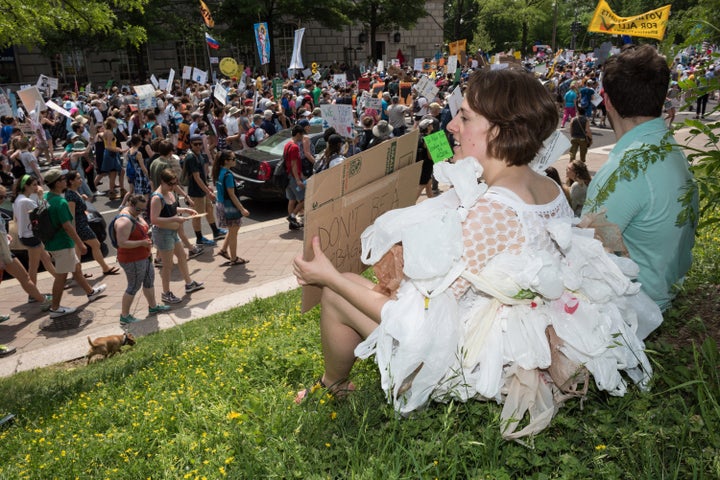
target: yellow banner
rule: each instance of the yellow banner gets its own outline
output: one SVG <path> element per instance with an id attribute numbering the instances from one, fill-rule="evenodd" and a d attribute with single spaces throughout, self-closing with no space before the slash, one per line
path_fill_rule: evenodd
<path id="1" fill-rule="evenodd" d="M 464 40 L 459 40 L 455 42 L 448 43 L 449 51 L 449 55 L 461 55 L 461 51 L 464 55 L 466 50 L 466 45 L 467 39 L 462 39 Z"/>
<path id="2" fill-rule="evenodd" d="M 214 26 L 214 21 L 211 15 L 211 13 L 209 9 L 203 0 L 199 0 L 200 2 L 200 8 L 201 14 L 205 23 L 208 28 L 213 28 Z"/>
<path id="3" fill-rule="evenodd" d="M 621 17 L 615 14 L 605 0 L 599 0 L 599 1 L 587 31 L 593 32 L 609 34 L 635 36 L 662 40 L 664 37 L 671 6 L 667 5 L 651 11 L 632 17 Z"/>

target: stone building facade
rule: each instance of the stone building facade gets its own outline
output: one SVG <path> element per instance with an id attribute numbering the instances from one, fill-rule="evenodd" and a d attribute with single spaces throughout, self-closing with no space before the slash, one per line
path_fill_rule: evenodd
<path id="1" fill-rule="evenodd" d="M 194 42 L 166 42 L 143 46 L 138 52 L 126 50 L 91 52 L 78 47 L 50 58 L 37 51 L 18 46 L 11 47 L 0 54 L 0 86 L 9 87 L 35 83 L 40 74 L 59 78 L 62 86 L 73 88 L 76 80 L 81 87 L 91 82 L 93 86 L 104 85 L 110 80 L 120 83 L 145 83 L 147 79 L 138 77 L 143 69 L 159 78 L 167 78 L 170 67 L 174 69 L 178 79 L 185 65 L 207 70 L 212 66 L 203 39 Z M 306 28 L 302 46 L 302 58 L 306 68 L 314 62 L 324 66 L 344 63 L 351 66 L 368 66 L 370 58 L 385 59 L 386 65 L 401 51 L 406 63 L 412 64 L 414 57 L 430 58 L 443 49 L 443 0 L 426 0 L 425 7 L 429 15 L 419 20 L 411 30 L 398 29 L 376 32 L 375 45 L 370 45 L 369 33 L 360 25 L 348 26 L 339 31 L 329 30 L 312 23 L 301 25 L 288 21 L 276 24 L 272 42 L 276 72 L 284 71 L 288 67 L 292 52 L 295 28 Z M 247 48 L 245 50 L 222 44 L 222 49 L 210 53 L 218 58 L 233 57 L 240 63 L 253 66 L 258 63 L 257 52 Z M 217 65 L 211 67 L 217 72 Z"/>

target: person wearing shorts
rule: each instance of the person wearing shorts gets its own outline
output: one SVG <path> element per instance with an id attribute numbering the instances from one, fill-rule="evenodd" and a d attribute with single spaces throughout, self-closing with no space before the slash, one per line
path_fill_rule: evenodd
<path id="1" fill-rule="evenodd" d="M 292 230 L 302 227 L 302 223 L 298 216 L 304 209 L 305 187 L 302 174 L 302 162 L 299 145 L 303 137 L 305 132 L 302 125 L 295 125 L 292 130 L 292 140 L 286 144 L 283 154 L 283 159 L 289 179 L 285 192 L 286 197 L 288 200 L 288 216 L 289 228 Z"/>
<path id="2" fill-rule="evenodd" d="M 66 188 L 66 176 L 58 169 L 51 169 L 44 173 L 44 180 L 50 191 L 45 194 L 45 199 L 48 203 L 48 209 L 52 225 L 59 227 L 55 234 L 45 245 L 47 250 L 52 256 L 56 270 L 52 290 L 52 305 L 49 310 L 51 318 L 57 318 L 74 312 L 75 308 L 61 306 L 60 303 L 64 290 L 67 274 L 72 273 L 75 281 L 85 291 L 90 302 L 96 299 L 107 287 L 103 284 L 92 288 L 83 275 L 80 263 L 75 252 L 75 245 L 78 245 L 78 249 L 82 255 L 87 252 L 87 248 L 78 235 L 73 224 L 73 218 L 63 192 Z"/>
<path id="3" fill-rule="evenodd" d="M 32 230 L 29 216 L 30 212 L 37 207 L 37 198 L 41 197 L 44 193 L 37 179 L 32 176 L 26 174 L 21 177 L 20 181 L 15 183 L 15 199 L 13 202 L 13 214 L 17 227 L 18 241 L 27 248 L 28 256 L 28 273 L 31 281 L 37 285 L 37 273 L 41 262 L 47 271 L 53 275 L 56 273 L 50 256 L 39 239 L 34 236 Z M 27 301 L 32 302 L 32 297 L 29 297 Z"/>
<path id="4" fill-rule="evenodd" d="M 160 174 L 160 187 L 151 195 L 150 210 L 150 218 L 153 225 L 153 240 L 162 261 L 161 278 L 163 291 L 161 299 L 165 303 L 173 304 L 183 302 L 180 298 L 174 295 L 170 289 L 170 275 L 173 264 L 173 254 L 177 259 L 178 267 L 185 282 L 185 294 L 204 288 L 203 283 L 193 281 L 190 277 L 185 253 L 177 232 L 189 218 L 181 214 L 198 215 L 194 209 L 179 207 L 177 198 L 173 191 L 178 182 L 177 175 L 170 169 L 165 169 Z"/>
<path id="5" fill-rule="evenodd" d="M 213 203 L 217 200 L 215 195 L 207 183 L 207 168 L 208 158 L 202 153 L 204 146 L 203 137 L 199 135 L 193 135 L 190 139 L 190 145 L 191 151 L 185 156 L 183 168 L 188 180 L 188 194 L 193 202 L 195 210 L 200 214 L 207 214 L 206 219 L 213 232 L 213 241 L 202 236 L 201 223 L 202 218 L 198 217 L 192 219 L 192 224 L 196 237 L 196 244 L 202 246 L 215 246 L 218 239 L 223 239 L 228 232 L 224 229 L 218 228 L 215 222 Z"/>
<path id="6" fill-rule="evenodd" d="M 152 262 L 151 251 L 152 242 L 149 235 L 149 225 L 141 215 L 147 208 L 148 202 L 145 196 L 141 194 L 131 194 L 127 200 L 127 205 L 119 212 L 119 216 L 114 224 L 117 243 L 117 257 L 121 267 L 126 274 L 127 286 L 122 298 L 120 321 L 121 326 L 140 321 L 129 312 L 138 290 L 142 287 L 144 296 L 148 303 L 148 313 L 152 315 L 166 311 L 171 307 L 157 303 L 155 298 L 154 283 L 155 276 Z"/>

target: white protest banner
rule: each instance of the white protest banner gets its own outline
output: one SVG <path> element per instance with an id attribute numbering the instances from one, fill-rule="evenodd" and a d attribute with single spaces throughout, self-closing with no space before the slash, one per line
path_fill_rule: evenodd
<path id="1" fill-rule="evenodd" d="M 138 85 L 133 87 L 137 95 L 138 99 L 138 107 L 140 110 L 144 110 L 155 107 L 157 105 L 155 95 L 155 87 L 150 84 L 145 84 L 143 85 Z"/>
<path id="2" fill-rule="evenodd" d="M 384 61 L 382 60 L 378 60 L 377 65 L 377 71 L 380 72 L 384 72 Z"/>
<path id="3" fill-rule="evenodd" d="M 423 70 L 424 58 L 415 58 L 414 61 L 413 66 L 414 64 L 413 70 L 418 72 Z"/>
<path id="4" fill-rule="evenodd" d="M 188 66 L 184 66 L 183 69 L 181 78 L 184 80 L 190 80 L 192 77 L 192 73 L 193 67 Z"/>
<path id="5" fill-rule="evenodd" d="M 603 98 L 602 97 L 599 93 L 595 92 L 592 96 L 591 99 L 591 103 L 596 107 L 601 103 L 603 102 Z"/>
<path id="6" fill-rule="evenodd" d="M 292 69 L 300 70 L 304 69 L 304 67 L 301 55 L 301 47 L 305 29 L 301 28 L 294 31 L 294 42 L 292 55 L 289 68 Z M 305 78 L 309 76 L 309 74 L 305 74 Z"/>
<path id="7" fill-rule="evenodd" d="M 207 72 L 199 69 L 195 67 L 193 67 L 192 73 L 192 77 L 191 79 L 196 82 L 201 84 L 205 84 L 207 81 Z"/>
<path id="8" fill-rule="evenodd" d="M 302 71 L 303 77 L 305 78 L 309 78 L 312 74 L 312 73 L 311 69 L 307 68 L 303 70 Z"/>
<path id="9" fill-rule="evenodd" d="M 90 81 L 85 87 L 85 92 L 90 93 L 91 91 L 91 87 L 92 85 Z"/>
<path id="10" fill-rule="evenodd" d="M 223 85 L 219 83 L 216 83 L 213 92 L 213 97 L 215 98 L 219 101 L 224 105 L 226 105 L 227 101 L 227 91 Z"/>
<path id="11" fill-rule="evenodd" d="M 472 67 L 473 69 L 477 69 L 479 65 L 479 64 L 478 60 L 474 59 L 472 61 Z"/>
<path id="12" fill-rule="evenodd" d="M 380 98 L 374 97 L 369 95 L 368 97 L 365 97 L 365 105 L 364 105 L 366 109 L 373 109 L 379 112 L 382 110 L 382 99 Z"/>
<path id="13" fill-rule="evenodd" d="M 0 116 L 4 116 L 11 117 L 13 116 L 12 107 L 11 109 L 10 103 L 7 96 L 0 89 Z"/>
<path id="14" fill-rule="evenodd" d="M 447 62 L 446 73 L 450 74 L 454 73 L 457 69 L 458 58 L 457 55 L 450 55 L 448 58 Z"/>
<path id="15" fill-rule="evenodd" d="M 160 90 L 167 91 L 167 87 L 168 81 L 165 79 L 159 79 L 158 84 L 158 89 Z"/>
<path id="16" fill-rule="evenodd" d="M 38 100 L 41 104 L 41 110 L 43 111 L 47 108 L 45 105 L 45 101 L 40 91 L 37 86 L 30 86 L 30 87 L 20 90 L 16 92 L 20 98 L 25 108 L 28 112 L 34 109 L 36 103 Z"/>
<path id="17" fill-rule="evenodd" d="M 461 88 L 458 86 L 456 86 L 453 91 L 451 95 L 447 99 L 448 105 L 451 111 L 451 116 L 454 118 L 461 106 L 463 99 Z"/>
<path id="18" fill-rule="evenodd" d="M 347 75 L 344 73 L 340 74 L 334 74 L 333 77 L 332 83 L 339 86 L 344 87 L 347 83 Z"/>
<path id="19" fill-rule="evenodd" d="M 151 83 L 156 90 L 159 86 L 159 84 L 158 80 L 154 74 L 152 74 L 150 78 Z"/>
<path id="20" fill-rule="evenodd" d="M 415 163 L 418 140 L 418 130 L 416 129 L 398 138 L 392 138 L 345 160 L 339 165 L 314 175 L 308 180 L 306 192 L 304 238 L 304 259 L 312 259 L 312 238 L 318 236 L 320 240 L 320 247 L 336 268 L 342 272 L 360 273 L 367 268 L 360 260 L 361 251 L 360 234 L 380 215 L 392 209 L 413 205 L 416 201 L 417 183 L 423 162 Z M 314 287 L 303 287 L 302 312 L 307 311 L 319 302 L 321 289 Z"/>
<path id="21" fill-rule="evenodd" d="M 40 74 L 36 85 L 42 94 L 47 97 L 51 97 L 53 92 L 58 89 L 58 85 L 59 83 L 57 78 L 50 77 Z"/>
<path id="22" fill-rule="evenodd" d="M 547 72 L 547 65 L 544 63 L 540 63 L 542 64 L 539 64 L 534 67 L 534 71 L 537 75 L 542 76 L 544 76 Z"/>
<path id="23" fill-rule="evenodd" d="M 169 93 L 171 92 L 173 85 L 175 75 L 175 71 L 171 68 L 169 72 L 166 91 Z"/>
<path id="24" fill-rule="evenodd" d="M 48 100 L 48 101 L 44 103 L 50 108 L 55 111 L 68 118 L 72 118 L 68 110 L 57 104 L 51 100 Z"/>
<path id="25" fill-rule="evenodd" d="M 424 97 L 430 101 L 433 101 L 437 94 L 439 90 L 434 81 L 426 76 L 421 77 L 416 86 L 419 95 Z"/>
<path id="26" fill-rule="evenodd" d="M 331 127 L 335 128 L 336 132 L 343 137 L 348 138 L 353 138 L 355 133 L 354 129 L 352 105 L 336 104 L 322 104 L 320 107 L 323 120 Z"/>

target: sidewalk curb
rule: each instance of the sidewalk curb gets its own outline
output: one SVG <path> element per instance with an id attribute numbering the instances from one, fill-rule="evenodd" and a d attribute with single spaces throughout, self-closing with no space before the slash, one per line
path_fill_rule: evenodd
<path id="1" fill-rule="evenodd" d="M 263 299 L 298 287 L 295 276 L 289 276 L 284 278 L 239 291 L 235 293 L 211 300 L 205 306 L 184 308 L 158 315 L 129 326 L 127 330 L 141 336 L 167 329 L 204 317 L 244 305 L 255 299 Z M 34 350 L 18 353 L 0 363 L 0 377 L 8 377 L 20 372 L 53 365 L 78 359 L 86 355 L 88 348 L 84 336 L 80 342 L 77 337 L 73 337 L 39 350 Z M 113 335 L 118 334 L 119 324 L 116 326 L 106 326 L 99 330 L 95 336 Z"/>

